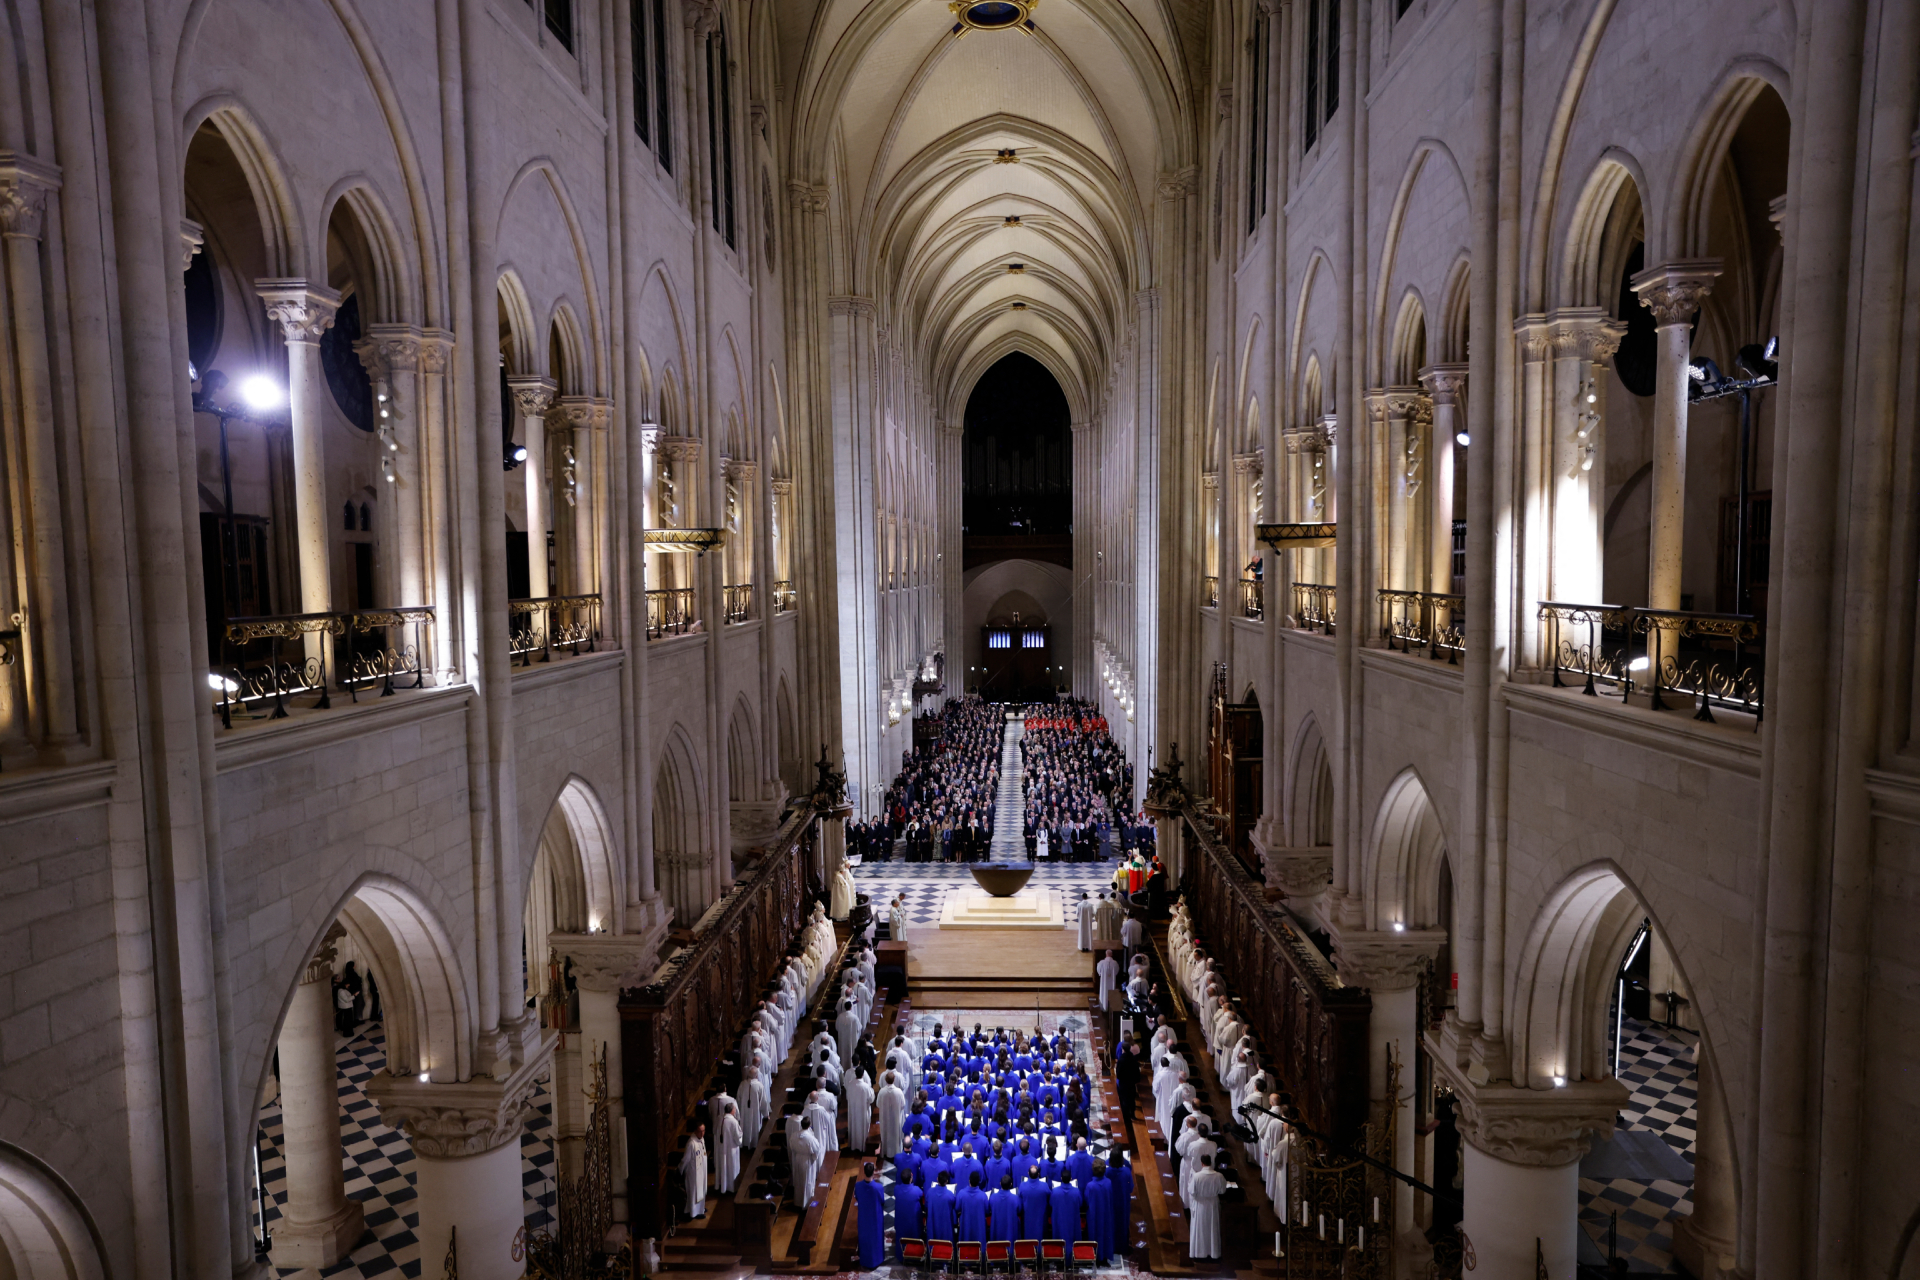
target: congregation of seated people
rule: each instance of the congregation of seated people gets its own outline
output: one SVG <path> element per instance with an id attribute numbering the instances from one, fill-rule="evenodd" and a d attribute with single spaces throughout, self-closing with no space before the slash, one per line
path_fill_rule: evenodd
<path id="1" fill-rule="evenodd" d="M 1099 1264 L 1127 1249 L 1132 1208 L 1133 1174 L 1122 1152 L 1101 1160 L 1090 1147 L 1089 1101 L 1094 1089 L 1070 1037 L 976 1027 L 945 1036 L 937 1025 L 923 1047 L 897 1036 L 888 1046 L 878 1103 L 882 1158 L 893 1163 L 895 1252 L 904 1259 L 922 1242 L 978 1243 L 1051 1240 L 1090 1243 Z"/>
<path id="2" fill-rule="evenodd" d="M 1146 824 L 1130 816 L 1124 803 L 1132 788 L 1132 769 L 1111 737 L 1105 717 L 1083 702 L 1036 704 L 1027 708 L 1019 746 L 1022 755 L 1025 796 L 1022 831 L 1029 859 L 1109 860 L 1117 849 L 1124 856 L 1140 845 Z"/>
<path id="3" fill-rule="evenodd" d="M 907 862 L 987 860 L 996 818 L 996 802 L 1005 729 L 1004 709 L 973 695 L 949 700 L 939 717 L 937 732 L 902 756 L 902 768 L 887 793 L 882 814 L 870 822 L 851 824 L 848 830 L 848 852 L 859 854 L 863 862 L 890 860 L 897 848 Z"/>

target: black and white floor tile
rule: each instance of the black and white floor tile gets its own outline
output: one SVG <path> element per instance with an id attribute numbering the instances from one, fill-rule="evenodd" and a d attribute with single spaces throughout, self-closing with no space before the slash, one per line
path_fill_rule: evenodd
<path id="1" fill-rule="evenodd" d="M 367 1082 L 386 1065 L 382 1024 L 366 1022 L 356 1036 L 342 1041 L 336 1051 L 346 1195 L 363 1203 L 367 1232 L 346 1260 L 318 1274 L 327 1277 L 419 1277 L 422 1272 L 411 1151 L 407 1138 L 380 1122 L 378 1110 L 364 1092 Z M 522 1139 L 522 1172 L 528 1230 L 551 1226 L 555 1195 L 551 1097 L 543 1083 Z M 283 1123 L 278 1097 L 261 1109 L 259 1120 L 259 1164 L 267 1231 L 271 1235 L 287 1196 L 285 1162 L 281 1147 Z M 297 1269 L 279 1268 L 276 1276 L 293 1276 Z"/>
<path id="2" fill-rule="evenodd" d="M 904 894 L 908 916 L 914 925 L 938 924 L 949 891 L 972 887 L 975 883 L 966 864 L 908 864 L 896 861 L 888 863 L 872 863 L 854 868 L 857 891 L 867 894 L 876 911 L 882 911 L 896 893 Z M 1058 863 L 1036 862 L 1032 885 L 1061 889 L 1068 893 L 1067 916 L 1071 922 L 1079 890 L 1092 894 L 1111 889 L 1114 863 Z"/>
<path id="3" fill-rule="evenodd" d="M 1693 1163 L 1697 1128 L 1697 1072 L 1693 1056 L 1698 1036 L 1626 1018 L 1623 1023 L 1619 1078 L 1632 1092 L 1620 1115 L 1619 1129 L 1655 1132 L 1688 1163 Z M 1601 1257 L 1606 1256 L 1610 1241 L 1636 1274 L 1674 1273 L 1672 1235 L 1677 1220 L 1691 1214 L 1691 1180 L 1660 1178 L 1580 1178 L 1580 1221 Z"/>

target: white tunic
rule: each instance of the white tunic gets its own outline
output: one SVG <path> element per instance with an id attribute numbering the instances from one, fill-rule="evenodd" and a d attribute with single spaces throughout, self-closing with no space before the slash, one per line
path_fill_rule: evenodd
<path id="1" fill-rule="evenodd" d="M 843 1062 L 849 1059 L 858 1043 L 865 1024 L 854 1008 L 844 1006 L 836 1021 L 835 1029 L 840 1055 Z"/>
<path id="2" fill-rule="evenodd" d="M 1201 1169 L 1193 1178 L 1190 1188 L 1189 1256 L 1193 1259 L 1218 1258 L 1221 1252 L 1219 1199 L 1226 1186 L 1225 1178 L 1215 1169 Z"/>
<path id="3" fill-rule="evenodd" d="M 732 1193 L 739 1176 L 741 1161 L 741 1147 L 743 1131 L 739 1117 L 731 1110 L 724 1112 L 719 1123 L 717 1155 L 717 1182 L 719 1192 L 723 1195 Z"/>
<path id="4" fill-rule="evenodd" d="M 687 1191 L 687 1215 L 690 1220 L 704 1215 L 707 1189 L 706 1146 L 702 1139 L 694 1137 L 689 1140 L 681 1162 L 681 1168 Z"/>
<path id="5" fill-rule="evenodd" d="M 1082 899 L 1078 905 L 1077 924 L 1078 950 L 1085 952 L 1092 951 L 1094 917 L 1096 913 L 1094 904 L 1091 899 Z"/>
<path id="6" fill-rule="evenodd" d="M 903 1127 L 907 1104 L 905 1092 L 896 1084 L 884 1084 L 878 1095 L 878 1109 L 881 1134 L 881 1154 L 889 1160 L 894 1159 L 902 1149 Z"/>
<path id="7" fill-rule="evenodd" d="M 872 1125 L 874 1096 L 873 1088 L 864 1072 L 856 1072 L 846 1082 L 844 1088 L 846 1105 L 848 1145 L 856 1151 L 863 1151 Z"/>
<path id="8" fill-rule="evenodd" d="M 1099 976 L 1099 993 L 1102 1010 L 1113 1011 L 1118 1007 L 1117 992 L 1117 981 L 1120 969 L 1118 963 L 1110 953 L 1102 958 L 1096 966 L 1096 970 Z"/>

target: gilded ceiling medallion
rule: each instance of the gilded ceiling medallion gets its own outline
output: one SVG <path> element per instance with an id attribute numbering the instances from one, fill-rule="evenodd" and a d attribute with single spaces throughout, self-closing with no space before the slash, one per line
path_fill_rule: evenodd
<path id="1" fill-rule="evenodd" d="M 993 30 L 1017 27 L 1029 20 L 1032 11 L 1040 0 L 950 0 L 949 9 L 965 26 L 976 29 Z"/>

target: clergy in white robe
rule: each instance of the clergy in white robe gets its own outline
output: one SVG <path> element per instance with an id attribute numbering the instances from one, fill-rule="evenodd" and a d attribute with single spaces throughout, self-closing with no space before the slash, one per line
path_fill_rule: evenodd
<path id="1" fill-rule="evenodd" d="M 1091 952 L 1093 943 L 1093 933 L 1096 911 L 1093 903 L 1083 889 L 1077 907 L 1077 931 L 1078 951 Z"/>
<path id="2" fill-rule="evenodd" d="M 831 1093 L 823 1089 L 815 1089 L 808 1095 L 803 1112 L 822 1146 L 823 1152 L 837 1150 L 839 1145 L 837 1126 L 837 1101 Z"/>
<path id="3" fill-rule="evenodd" d="M 1096 935 L 1103 939 L 1112 939 L 1120 937 L 1124 914 L 1117 901 L 1103 893 L 1100 897 L 1096 921 Z"/>
<path id="4" fill-rule="evenodd" d="M 858 1043 L 865 1024 L 851 1000 L 842 1000 L 835 1026 L 835 1031 L 840 1057 L 843 1063 L 851 1059 L 854 1050 Z"/>
<path id="5" fill-rule="evenodd" d="M 803 1116 L 797 1117 L 798 1123 L 789 1125 L 789 1151 L 794 1180 L 793 1192 L 796 1205 L 804 1211 L 813 1193 L 813 1186 L 824 1158 L 825 1148 L 812 1130 L 811 1122 Z"/>
<path id="6" fill-rule="evenodd" d="M 874 1090 L 868 1076 L 863 1071 L 855 1071 L 844 1083 L 847 1124 L 847 1144 L 856 1153 L 864 1152 L 873 1121 Z"/>
<path id="7" fill-rule="evenodd" d="M 855 897 L 854 881 L 850 870 L 843 865 L 836 871 L 832 881 L 830 914 L 836 920 L 844 920 L 850 915 L 854 905 Z"/>
<path id="8" fill-rule="evenodd" d="M 1112 952 L 1107 952 L 1095 967 L 1099 981 L 1098 990 L 1102 1011 L 1112 1012 L 1118 1008 L 1118 980 L 1120 967 Z"/>
<path id="9" fill-rule="evenodd" d="M 1182 1203 L 1186 1202 L 1188 1182 L 1194 1165 L 1188 1158 L 1189 1149 L 1201 1136 L 1198 1116 L 1189 1114 L 1181 1122 L 1181 1126 L 1171 1145 L 1173 1154 L 1178 1157 L 1179 1169 L 1177 1190 Z"/>
<path id="10" fill-rule="evenodd" d="M 826 1054 L 816 1049 L 813 1053 L 808 1068 L 809 1072 L 817 1074 L 836 1087 L 842 1087 L 843 1071 L 839 1064 Z"/>
<path id="11" fill-rule="evenodd" d="M 1226 1179 L 1209 1163 L 1203 1163 L 1192 1179 L 1189 1190 L 1189 1257 L 1194 1260 L 1219 1258 L 1221 1251 L 1220 1198 L 1226 1187 Z"/>
<path id="12" fill-rule="evenodd" d="M 741 1165 L 742 1125 L 733 1100 L 727 1099 L 718 1121 L 716 1161 L 717 1185 L 720 1194 L 727 1195 L 732 1193 L 737 1182 Z"/>
<path id="13" fill-rule="evenodd" d="M 837 1066 L 842 1065 L 837 1042 L 832 1031 L 821 1030 L 807 1043 L 810 1053 L 823 1053 Z"/>
<path id="14" fill-rule="evenodd" d="M 744 1074 L 740 1088 L 744 1141 L 751 1145 L 757 1145 L 770 1111 L 770 1090 L 759 1055 L 755 1055 Z"/>
<path id="15" fill-rule="evenodd" d="M 1194 1174 L 1206 1164 L 1210 1164 L 1219 1159 L 1217 1144 L 1211 1139 L 1204 1127 L 1196 1131 L 1197 1135 L 1189 1144 L 1181 1167 L 1185 1201 L 1191 1209 L 1192 1203 L 1192 1185 Z"/>
<path id="16" fill-rule="evenodd" d="M 897 1072 L 889 1071 L 883 1077 L 877 1100 L 881 1138 L 881 1154 L 890 1161 L 897 1157 L 902 1148 L 904 1123 L 907 1107 L 907 1097 Z"/>
<path id="17" fill-rule="evenodd" d="M 704 1216 L 707 1190 L 707 1148 L 704 1140 L 705 1126 L 701 1124 L 687 1143 L 680 1165 L 687 1194 L 686 1215 L 689 1220 Z"/>

